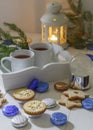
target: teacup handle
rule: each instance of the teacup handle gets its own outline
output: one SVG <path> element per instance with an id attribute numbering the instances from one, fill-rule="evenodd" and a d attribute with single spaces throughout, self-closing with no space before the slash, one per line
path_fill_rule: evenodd
<path id="1" fill-rule="evenodd" d="M 5 57 L 1 59 L 1 65 L 7 72 L 11 72 L 11 70 L 9 70 L 9 69 L 5 67 L 4 62 L 4 61 L 8 61 L 11 62 L 10 57 Z"/>

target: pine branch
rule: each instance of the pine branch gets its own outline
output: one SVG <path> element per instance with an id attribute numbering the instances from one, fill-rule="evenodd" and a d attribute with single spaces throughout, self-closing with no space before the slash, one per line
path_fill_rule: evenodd
<path id="1" fill-rule="evenodd" d="M 77 15 L 79 14 L 79 12 L 78 7 L 74 4 L 72 0 L 68 0 L 68 2 L 72 11 Z"/>
<path id="2" fill-rule="evenodd" d="M 13 39 L 11 35 L 7 32 L 5 32 L 1 27 L 0 29 L 0 35 L 1 39 L 5 40 L 6 39 L 10 41 L 13 41 Z"/>
<path id="3" fill-rule="evenodd" d="M 77 16 L 71 13 L 65 13 L 65 14 L 68 18 L 71 23 L 76 24 L 77 24 L 78 18 Z"/>
<path id="4" fill-rule="evenodd" d="M 27 42 L 27 38 L 23 31 L 18 27 L 14 24 L 9 23 L 5 22 L 4 21 L 4 25 L 8 26 L 10 29 L 11 30 L 12 30 L 18 33 L 20 37 L 21 40 L 23 40 L 23 42 Z"/>
<path id="5" fill-rule="evenodd" d="M 14 31 L 18 33 L 18 36 L 12 36 L 14 44 L 15 43 L 19 43 L 16 45 L 24 49 L 28 49 L 27 37 L 26 36 L 24 32 L 18 27 L 14 24 L 10 23 L 4 22 L 4 25 L 8 26 L 10 30 Z M 18 42 L 17 39 L 21 40 Z"/>
<path id="6" fill-rule="evenodd" d="M 0 29 L 0 41 L 1 39 L 0 48 L 0 60 L 2 57 L 9 56 L 10 53 L 19 48 L 18 47 L 22 48 L 20 49 L 28 49 L 27 37 L 26 36 L 24 32 L 18 27 L 14 24 L 9 23 L 5 22 L 4 25 L 5 25 L 11 30 L 17 32 L 18 35 L 16 36 L 11 35 L 10 33 L 5 31 L 1 28 Z M 16 45 L 14 47 L 10 45 Z"/>
<path id="7" fill-rule="evenodd" d="M 1 58 L 11 55 L 9 54 L 18 48 L 14 47 L 7 46 L 4 44 L 0 44 L 0 61 L 1 59 Z"/>
<path id="8" fill-rule="evenodd" d="M 85 11 L 83 14 L 84 21 L 85 20 L 89 22 L 92 22 L 93 20 L 93 16 L 91 12 L 89 11 Z"/>
<path id="9" fill-rule="evenodd" d="M 77 6 L 78 10 L 78 13 L 81 14 L 82 12 L 82 4 L 81 0 L 79 0 L 78 3 L 78 8 Z"/>

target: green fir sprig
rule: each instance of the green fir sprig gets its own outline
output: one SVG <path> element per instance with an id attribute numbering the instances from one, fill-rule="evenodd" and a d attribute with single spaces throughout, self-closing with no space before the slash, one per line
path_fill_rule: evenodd
<path id="1" fill-rule="evenodd" d="M 70 24 L 71 23 L 69 27 L 68 28 L 68 35 L 67 39 L 71 46 L 74 46 L 76 48 L 81 49 L 86 47 L 86 41 L 91 38 L 92 30 L 93 15 L 92 14 L 90 11 L 84 11 L 83 13 L 82 8 L 82 0 L 74 1 L 76 0 L 67 0 L 70 7 L 71 11 L 64 11 L 65 14 L 69 20 Z M 85 29 L 85 21 L 88 22 L 88 34 L 86 34 Z"/>
<path id="2" fill-rule="evenodd" d="M 4 25 L 8 27 L 9 31 L 6 31 L 1 28 L 0 29 L 0 59 L 5 56 L 9 56 L 10 53 L 15 50 L 19 48 L 24 49 L 28 49 L 28 45 L 27 38 L 24 32 L 18 27 L 16 27 L 18 26 L 12 23 L 4 22 Z M 16 35 L 12 33 L 10 32 L 15 32 L 16 34 Z"/>
<path id="3" fill-rule="evenodd" d="M 1 27 L 0 30 L 0 39 L 3 40 L 8 40 L 13 42 L 13 37 L 7 32 L 5 32 Z"/>
<path id="4" fill-rule="evenodd" d="M 27 42 L 27 38 L 24 32 L 18 27 L 14 24 L 9 23 L 5 22 L 4 21 L 4 25 L 9 27 L 10 29 L 11 30 L 17 32 L 20 38 L 23 42 Z"/>

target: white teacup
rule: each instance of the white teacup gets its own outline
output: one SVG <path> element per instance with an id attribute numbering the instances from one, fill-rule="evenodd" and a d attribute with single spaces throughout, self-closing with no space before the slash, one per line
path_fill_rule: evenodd
<path id="1" fill-rule="evenodd" d="M 9 57 L 5 57 L 1 59 L 1 65 L 7 72 L 11 72 L 12 70 L 12 72 L 17 71 L 19 71 L 25 68 L 30 67 L 34 65 L 34 52 L 30 50 L 22 49 L 18 49 L 20 50 L 15 50 L 14 52 L 10 53 L 10 56 Z M 4 62 L 6 61 L 10 62 L 11 66 L 11 70 L 10 70 L 6 67 Z"/>
<path id="2" fill-rule="evenodd" d="M 35 66 L 42 67 L 47 64 L 51 62 L 53 54 L 53 49 L 51 44 L 47 43 L 33 43 L 29 45 L 29 49 L 33 51 L 34 51 L 35 55 Z"/>

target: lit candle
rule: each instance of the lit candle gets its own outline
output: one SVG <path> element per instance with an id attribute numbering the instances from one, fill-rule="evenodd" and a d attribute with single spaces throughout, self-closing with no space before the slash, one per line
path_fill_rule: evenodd
<path id="1" fill-rule="evenodd" d="M 49 38 L 51 40 L 49 41 L 56 42 L 57 42 L 58 39 L 57 36 L 53 35 Z"/>

